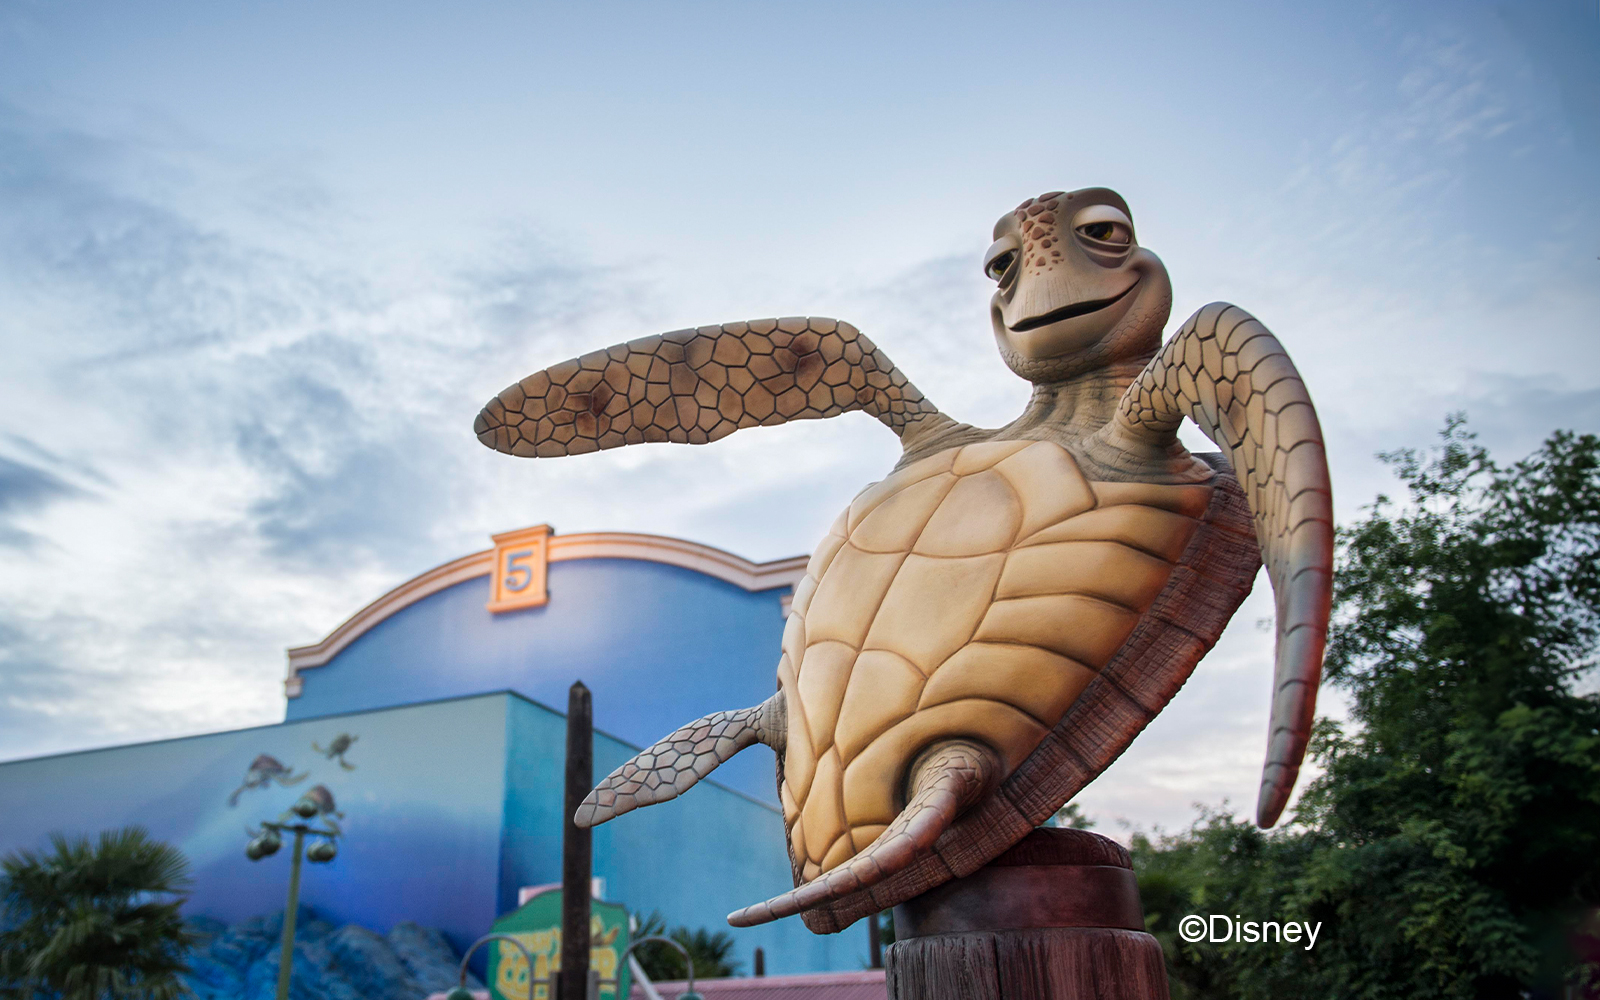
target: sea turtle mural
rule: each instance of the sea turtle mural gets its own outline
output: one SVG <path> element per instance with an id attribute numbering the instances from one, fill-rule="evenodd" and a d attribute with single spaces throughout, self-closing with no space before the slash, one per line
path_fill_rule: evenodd
<path id="1" fill-rule="evenodd" d="M 862 489 L 819 544 L 795 590 L 778 661 L 776 694 L 762 705 L 695 720 L 612 772 L 581 805 L 576 821 L 588 826 L 681 794 L 732 755 L 759 741 L 773 747 L 796 889 L 729 915 L 741 927 L 800 912 L 809 928 L 827 933 L 981 867 L 1053 813 L 1112 762 L 1180 687 L 1246 595 L 1264 558 L 1277 602 L 1275 693 L 1257 816 L 1263 827 L 1276 822 L 1293 788 L 1311 727 L 1331 597 L 1331 491 L 1319 423 L 1303 381 L 1276 337 L 1240 307 L 1218 302 L 1200 309 L 1162 346 L 1172 295 L 1163 263 L 1136 240 L 1128 204 L 1112 190 L 1094 188 L 1033 197 L 999 219 L 982 268 L 997 285 L 991 304 L 992 331 L 1005 364 L 1034 387 L 1024 413 L 1001 429 L 974 428 L 940 412 L 871 341 L 843 321 L 800 318 L 721 324 L 635 340 L 552 366 L 505 389 L 480 413 L 474 430 L 485 445 L 521 457 L 557 457 L 645 442 L 707 443 L 746 427 L 865 411 L 900 436 L 904 454 L 884 478 Z M 1176 437 L 1185 416 L 1221 447 L 1221 454 L 1192 455 Z"/>
<path id="2" fill-rule="evenodd" d="M 309 772 L 303 772 L 297 775 L 273 756 L 264 753 L 257 756 L 249 766 L 243 784 L 229 796 L 228 803 L 229 807 L 236 807 L 240 794 L 247 790 L 266 787 L 272 782 L 285 787 L 295 785 L 309 776 Z"/>
<path id="3" fill-rule="evenodd" d="M 311 744 L 313 750 L 330 760 L 336 760 L 344 770 L 356 770 L 356 765 L 348 763 L 343 756 L 360 736 L 346 733 L 339 733 L 331 742 L 328 748 L 324 749 L 317 741 Z"/>
<path id="4" fill-rule="evenodd" d="M 325 785 L 320 784 L 312 786 L 300 797 L 316 805 L 316 813 L 306 819 L 320 818 L 325 825 L 336 833 L 343 833 L 338 821 L 344 818 L 344 813 L 338 811 L 333 794 Z"/>

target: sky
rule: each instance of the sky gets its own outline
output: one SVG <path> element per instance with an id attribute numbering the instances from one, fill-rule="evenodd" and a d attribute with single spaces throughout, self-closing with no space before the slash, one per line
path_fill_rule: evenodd
<path id="1" fill-rule="evenodd" d="M 997 216 L 1041 191 L 1108 185 L 1128 198 L 1140 242 L 1164 259 L 1176 292 L 1169 332 L 1206 301 L 1235 301 L 1278 334 L 1312 390 L 1327 438 L 1341 522 L 1395 486 L 1377 452 L 1431 443 L 1449 412 L 1462 411 L 1497 458 L 1522 457 L 1554 429 L 1600 430 L 1600 2 L 1586 0 L 1251 3 L 675 3 L 176 2 L 160 5 L 0 0 L 0 760 L 281 721 L 286 648 L 315 642 L 374 597 L 430 567 L 487 546 L 489 534 L 548 521 L 560 532 L 643 531 L 688 538 L 762 561 L 808 552 L 851 496 L 894 464 L 898 443 L 864 414 L 743 432 L 710 446 L 649 445 L 549 462 L 515 460 L 480 447 L 471 420 L 493 393 L 533 371 L 600 346 L 687 326 L 768 316 L 829 315 L 857 324 L 947 413 L 979 425 L 1007 423 L 1028 395 L 994 353 L 981 259 Z M 1079 801 L 1105 832 L 1183 828 L 1201 805 L 1253 812 L 1270 698 L 1271 599 L 1266 578 L 1175 701 Z"/>

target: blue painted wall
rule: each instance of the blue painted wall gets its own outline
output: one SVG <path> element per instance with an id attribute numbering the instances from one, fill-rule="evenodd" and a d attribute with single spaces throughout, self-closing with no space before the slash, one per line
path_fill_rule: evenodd
<path id="1" fill-rule="evenodd" d="M 564 706 L 571 681 L 581 679 L 593 691 L 595 727 L 647 746 L 684 723 L 714 711 L 758 705 L 773 693 L 783 625 L 781 599 L 788 587 L 755 593 L 682 567 L 625 559 L 559 561 L 549 565 L 549 602 L 542 607 L 498 614 L 488 613 L 489 577 L 475 578 L 430 595 L 378 623 L 323 666 L 303 671 L 304 693 L 288 702 L 288 721 L 490 691 L 513 690 L 547 704 Z M 747 794 L 776 804 L 772 755 L 764 748 L 754 748 L 718 770 L 717 779 Z"/>
<path id="2" fill-rule="evenodd" d="M 405 918 L 443 929 L 459 947 L 484 931 L 498 913 L 501 830 L 506 762 L 506 695 L 453 701 L 0 764 L 0 851 L 46 847 L 50 831 L 93 836 L 101 830 L 136 823 L 185 852 L 196 876 L 189 911 L 230 922 L 283 909 L 289 870 L 288 851 L 252 864 L 243 855 L 247 826 L 278 816 L 315 783 L 327 785 L 345 816 L 339 857 L 329 866 L 306 865 L 301 899 L 336 923 L 355 922 L 384 932 Z M 296 785 L 245 790 L 232 808 L 227 801 L 258 754 L 266 753 L 308 777 Z M 314 741 L 324 747 L 342 731 L 360 736 L 345 758 L 357 768 L 348 771 L 312 750 Z"/>
<path id="3" fill-rule="evenodd" d="M 594 874 L 606 880 L 606 898 L 623 903 L 641 916 L 658 909 L 671 926 L 684 925 L 731 933 L 744 975 L 752 973 L 754 948 L 763 947 L 769 974 L 861 968 L 867 956 L 865 929 L 829 936 L 814 936 L 796 917 L 755 928 L 731 928 L 725 923 L 728 912 L 792 888 L 780 811 L 707 780 L 678 799 L 634 811 L 593 830 Z M 506 727 L 515 753 L 508 759 L 504 861 L 523 886 L 560 881 L 560 797 L 548 789 L 561 787 L 566 720 L 543 706 L 513 698 Z M 597 732 L 595 742 L 596 774 L 608 773 L 638 751 L 636 747 Z M 515 900 L 511 897 L 502 903 L 507 910 Z"/>
<path id="4" fill-rule="evenodd" d="M 326 784 L 345 815 L 339 857 L 329 866 L 306 865 L 302 899 L 335 923 L 355 922 L 383 932 L 402 919 L 442 928 L 459 948 L 486 931 L 496 916 L 514 907 L 518 887 L 559 881 L 565 719 L 560 713 L 511 694 L 501 693 L 289 722 L 274 726 L 0 764 L 0 853 L 47 846 L 50 831 L 81 835 L 136 822 L 185 851 L 196 876 L 189 910 L 231 922 L 282 909 L 289 866 L 287 851 L 253 864 L 243 856 L 247 825 L 278 817 L 306 788 Z M 606 879 L 607 897 L 643 914 L 658 908 L 670 923 L 723 930 L 727 912 L 790 888 L 781 821 L 776 809 L 707 780 L 681 799 L 623 816 L 595 831 L 595 874 Z M 857 968 L 865 956 L 865 932 L 817 938 L 792 918 L 762 928 L 735 930 L 736 954 L 748 973 L 754 946 L 764 947 L 771 973 Z M 297 784 L 245 790 L 231 808 L 227 800 L 262 752 L 309 776 Z M 638 747 L 597 732 L 596 771 L 603 773 L 625 761 Z M 345 756 L 353 771 L 313 751 L 313 742 L 325 748 L 342 732 L 359 737 Z"/>

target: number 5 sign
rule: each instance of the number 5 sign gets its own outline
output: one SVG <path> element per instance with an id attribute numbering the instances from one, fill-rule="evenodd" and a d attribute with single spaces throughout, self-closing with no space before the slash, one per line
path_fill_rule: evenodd
<path id="1" fill-rule="evenodd" d="M 548 524 L 491 536 L 495 544 L 493 568 L 491 572 L 491 598 L 486 609 L 496 613 L 516 609 L 544 605 L 547 600 L 546 580 L 548 546 L 551 529 Z"/>

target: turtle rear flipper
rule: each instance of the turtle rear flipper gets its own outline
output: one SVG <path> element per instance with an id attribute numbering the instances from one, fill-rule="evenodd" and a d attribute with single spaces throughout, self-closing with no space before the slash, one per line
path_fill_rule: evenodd
<path id="1" fill-rule="evenodd" d="M 592 827 L 634 809 L 676 798 L 737 753 L 758 742 L 767 744 L 781 754 L 785 746 L 786 715 L 783 694 L 779 691 L 761 705 L 739 710 L 714 713 L 683 726 L 616 769 L 583 800 L 573 818 L 578 827 Z"/>
<path id="2" fill-rule="evenodd" d="M 750 927 L 796 914 L 878 884 L 908 867 L 918 856 L 927 853 L 956 818 L 995 786 L 1001 763 L 991 749 L 965 740 L 948 740 L 927 749 L 912 766 L 911 793 L 906 806 L 873 843 L 847 861 L 807 883 L 774 898 L 731 913 L 727 919 L 731 926 Z"/>

